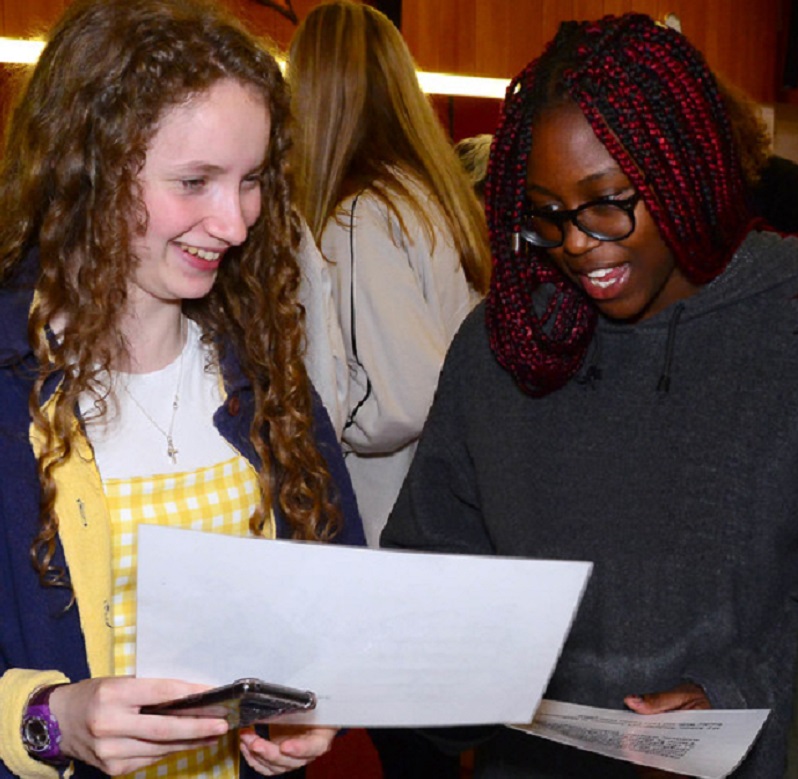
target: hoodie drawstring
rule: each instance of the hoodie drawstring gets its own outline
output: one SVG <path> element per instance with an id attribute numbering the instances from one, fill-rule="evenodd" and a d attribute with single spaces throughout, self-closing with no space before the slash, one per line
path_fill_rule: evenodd
<path id="1" fill-rule="evenodd" d="M 676 306 L 670 320 L 668 330 L 665 358 L 662 371 L 656 387 L 657 392 L 669 393 L 670 385 L 670 373 L 673 355 L 676 331 L 680 317 L 685 307 L 683 303 L 679 302 Z"/>
<path id="2" fill-rule="evenodd" d="M 595 389 L 597 382 L 601 380 L 602 376 L 602 370 L 599 365 L 601 354 L 601 341 L 598 331 L 594 335 L 591 346 L 592 346 L 589 363 L 583 375 L 579 376 L 576 380 L 578 384 Z"/>

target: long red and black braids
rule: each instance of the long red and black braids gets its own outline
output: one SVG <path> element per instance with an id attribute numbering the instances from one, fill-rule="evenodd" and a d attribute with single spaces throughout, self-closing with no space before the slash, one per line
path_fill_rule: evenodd
<path id="1" fill-rule="evenodd" d="M 598 315 L 595 306 L 549 261 L 544 250 L 536 249 L 517 239 L 526 205 L 525 191 L 527 162 L 533 139 L 535 117 L 543 110 L 572 100 L 580 107 L 598 137 L 636 188 L 681 270 L 692 282 L 703 285 L 721 273 L 750 226 L 742 173 L 727 114 L 713 75 L 701 55 L 681 34 L 637 13 L 590 22 L 566 22 L 539 58 L 531 62 L 510 84 L 493 144 L 486 188 L 486 206 L 493 257 L 493 273 L 486 311 L 491 348 L 500 364 L 511 373 L 524 392 L 539 396 L 560 388 L 579 370 L 592 337 Z"/>

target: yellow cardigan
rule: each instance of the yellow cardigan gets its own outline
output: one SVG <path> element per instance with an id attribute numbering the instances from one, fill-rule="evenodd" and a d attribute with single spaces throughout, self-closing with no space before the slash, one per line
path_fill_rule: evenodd
<path id="1" fill-rule="evenodd" d="M 59 520 L 59 537 L 62 543 L 76 601 L 80 604 L 79 615 L 86 648 L 88 666 L 92 678 L 113 676 L 113 633 L 111 620 L 112 564 L 110 521 L 101 480 L 91 446 L 83 434 L 79 422 L 75 419 L 72 451 L 69 457 L 55 469 L 56 495 L 55 510 Z M 27 702 L 35 690 L 43 686 L 70 680 L 58 671 L 35 671 L 27 669 L 9 669 L 0 679 L 0 758 L 11 771 L 27 779 L 56 779 L 59 775 L 56 769 L 30 757 L 21 742 L 20 725 Z M 39 456 L 42 443 L 38 432 L 31 424 L 30 436 L 35 455 Z M 264 533 L 268 538 L 277 535 L 273 516 Z M 55 393 L 43 408 L 44 413 L 53 416 Z M 73 773 L 70 767 L 63 776 L 69 777 Z M 225 394 L 220 378 L 221 392 Z"/>
<path id="2" fill-rule="evenodd" d="M 55 508 L 59 521 L 59 536 L 63 545 L 75 597 L 80 606 L 80 621 L 86 647 L 88 665 L 92 677 L 113 675 L 113 635 L 110 618 L 112 560 L 111 556 L 110 523 L 100 477 L 89 443 L 80 432 L 79 423 L 75 421 L 75 444 L 68 459 L 56 468 L 54 475 L 57 489 Z M 0 698 L 4 704 L 0 709 L 0 757 L 11 771 L 27 779 L 56 779 L 58 770 L 28 756 L 21 741 L 20 724 L 28 699 L 38 687 L 70 680 L 59 672 L 10 669 L 0 679 Z M 31 442 L 37 457 L 41 450 L 41 442 L 37 431 L 31 425 Z M 45 413 L 52 413 L 55 394 L 44 407 Z"/>

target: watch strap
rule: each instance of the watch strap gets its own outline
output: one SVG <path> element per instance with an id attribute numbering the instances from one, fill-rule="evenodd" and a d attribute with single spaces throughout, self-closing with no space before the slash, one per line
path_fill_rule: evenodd
<path id="1" fill-rule="evenodd" d="M 59 684 L 42 687 L 35 691 L 28 702 L 22 718 L 21 732 L 23 743 L 28 754 L 38 760 L 53 765 L 63 765 L 69 762 L 60 750 L 61 734 L 58 722 L 50 710 L 49 701 L 52 692 Z"/>

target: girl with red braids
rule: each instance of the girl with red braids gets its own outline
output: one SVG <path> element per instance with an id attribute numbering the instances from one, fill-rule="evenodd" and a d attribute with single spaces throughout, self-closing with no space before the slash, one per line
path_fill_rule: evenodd
<path id="1" fill-rule="evenodd" d="M 440 551 L 594 561 L 593 573 L 546 697 L 646 714 L 698 708 L 769 708 L 771 717 L 752 751 L 733 777 L 783 777 L 796 655 L 796 578 L 798 574 L 798 242 L 765 230 L 750 217 L 738 154 L 723 101 L 704 59 L 680 34 L 636 13 L 587 23 L 565 23 L 543 54 L 511 82 L 493 147 L 486 192 L 494 265 L 489 298 L 465 322 L 449 351 L 433 407 L 410 472 L 382 537 L 382 545 Z M 477 749 L 476 777 L 635 777 L 638 768 L 503 729 Z"/>

